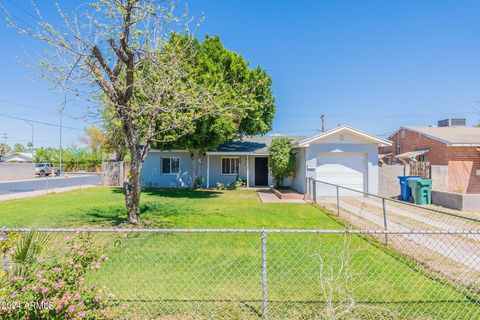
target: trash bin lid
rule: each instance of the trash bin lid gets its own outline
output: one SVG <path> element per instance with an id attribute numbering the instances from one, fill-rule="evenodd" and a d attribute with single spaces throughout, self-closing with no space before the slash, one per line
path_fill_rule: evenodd
<path id="1" fill-rule="evenodd" d="M 432 185 L 432 179 L 419 179 L 418 178 L 417 183 L 423 186 L 428 186 Z"/>
<path id="2" fill-rule="evenodd" d="M 402 181 L 403 180 L 405 181 L 409 179 L 410 178 L 416 178 L 418 179 L 422 177 L 419 176 L 398 176 L 398 179 Z"/>

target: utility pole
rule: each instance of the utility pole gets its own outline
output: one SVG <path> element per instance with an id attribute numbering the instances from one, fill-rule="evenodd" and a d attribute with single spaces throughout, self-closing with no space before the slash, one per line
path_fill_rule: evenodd
<path id="1" fill-rule="evenodd" d="M 6 144 L 8 138 L 9 138 L 7 133 L 3 132 L 5 133 L 2 133 L 2 139 L 4 139 L 4 143 Z"/>
<path id="2" fill-rule="evenodd" d="M 325 132 L 325 115 L 326 114 L 322 113 L 321 118 L 322 123 L 322 127 L 321 132 Z"/>
<path id="3" fill-rule="evenodd" d="M 59 110 L 60 122 L 60 126 L 59 133 L 60 137 L 59 153 L 60 171 L 60 175 L 64 174 L 63 173 L 62 164 L 62 115 L 66 100 L 64 100 L 64 104 L 62 108 Z"/>
<path id="4" fill-rule="evenodd" d="M 30 121 L 24 120 L 25 122 L 31 126 L 31 150 L 32 156 L 33 158 L 34 148 L 34 127 L 32 123 Z"/>

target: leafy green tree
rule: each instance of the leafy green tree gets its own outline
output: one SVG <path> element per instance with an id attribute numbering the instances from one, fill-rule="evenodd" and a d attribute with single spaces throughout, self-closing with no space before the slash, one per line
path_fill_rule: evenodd
<path id="1" fill-rule="evenodd" d="M 5 143 L 0 143 L 0 156 L 3 156 L 7 154 L 11 149 L 9 145 Z"/>
<path id="2" fill-rule="evenodd" d="M 217 105 L 221 106 L 222 112 L 208 114 L 193 121 L 194 130 L 183 135 L 179 140 L 169 144 L 157 144 L 157 147 L 165 149 L 178 148 L 188 148 L 194 156 L 194 167 L 192 181 L 195 181 L 200 170 L 204 153 L 210 149 L 214 149 L 224 142 L 245 136 L 263 134 L 271 130 L 272 123 L 275 111 L 274 99 L 271 87 L 271 80 L 266 71 L 259 67 L 251 70 L 247 61 L 240 55 L 225 48 L 218 36 L 213 37 L 207 36 L 202 43 L 188 35 L 175 34 L 170 40 L 170 46 L 180 46 L 179 43 L 192 42 L 190 50 L 194 51 L 194 59 L 189 61 L 189 68 L 192 72 L 195 81 L 200 85 L 208 88 L 221 87 L 222 96 L 216 96 Z M 238 90 L 240 83 L 243 90 Z M 237 104 L 237 108 L 230 107 Z"/>
<path id="3" fill-rule="evenodd" d="M 81 141 L 88 145 L 92 153 L 101 153 L 105 148 L 106 142 L 108 138 L 105 132 L 104 132 L 97 126 L 92 126 L 85 129 L 85 134 L 81 139 Z"/>
<path id="4" fill-rule="evenodd" d="M 292 140 L 287 137 L 280 137 L 273 139 L 269 147 L 269 165 L 277 187 L 284 187 L 284 179 L 293 176 L 295 172 L 295 156 L 292 150 Z"/>
<path id="5" fill-rule="evenodd" d="M 13 149 L 13 152 L 26 152 L 26 149 L 22 144 L 18 143 L 16 144 L 15 145 Z"/>
<path id="6" fill-rule="evenodd" d="M 7 21 L 22 34 L 29 35 L 49 46 L 50 50 L 42 56 L 39 64 L 44 78 L 52 82 L 55 87 L 90 102 L 99 107 L 99 115 L 105 107 L 111 111 L 112 119 L 117 122 L 129 152 L 130 160 L 130 170 L 125 189 L 125 201 L 129 222 L 136 223 L 140 220 L 141 169 L 154 141 L 167 142 L 175 141 L 193 129 L 192 121 L 210 113 L 219 113 L 218 98 L 225 95 L 221 87 L 206 88 L 200 86 L 192 77 L 189 60 L 195 58 L 190 55 L 190 42 L 184 42 L 182 47 L 165 47 L 172 33 L 181 31 L 187 33 L 192 19 L 176 7 L 177 1 L 137 0 L 97 0 L 68 12 L 58 9 L 62 21 L 50 22 L 35 8 L 34 12 L 38 13 L 36 28 L 27 28 L 15 16 L 5 12 Z M 230 108 L 237 108 L 237 103 Z"/>
<path id="7" fill-rule="evenodd" d="M 35 162 L 38 163 L 50 163 L 57 164 L 59 161 L 59 153 L 58 149 L 51 147 L 41 147 L 36 150 L 35 155 Z"/>

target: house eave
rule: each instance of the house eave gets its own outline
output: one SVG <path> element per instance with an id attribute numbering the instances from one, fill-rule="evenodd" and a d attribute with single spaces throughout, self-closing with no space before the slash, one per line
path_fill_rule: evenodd
<path id="1" fill-rule="evenodd" d="M 314 136 L 301 141 L 298 144 L 299 147 L 309 147 L 312 142 L 323 139 L 330 136 L 335 134 L 343 130 L 346 130 L 353 133 L 363 137 L 368 140 L 373 141 L 382 146 L 391 146 L 392 142 L 386 139 L 381 138 L 368 133 L 346 125 L 343 125 L 338 127 L 322 133 L 318 134 Z"/>
<path id="2" fill-rule="evenodd" d="M 206 155 L 232 155 L 230 156 L 239 155 L 260 156 L 267 156 L 270 154 L 266 153 L 262 153 L 248 152 L 240 152 L 230 151 L 226 152 L 222 151 L 210 151 L 206 152 Z"/>
<path id="3" fill-rule="evenodd" d="M 476 143 L 472 144 L 473 143 L 451 143 L 446 145 L 449 147 L 480 147 L 480 144 Z"/>
<path id="4" fill-rule="evenodd" d="M 175 149 L 167 150 L 155 149 L 151 149 L 150 152 L 154 153 L 171 152 L 177 152 L 177 153 L 181 152 L 188 153 L 189 151 L 190 150 L 182 149 Z"/>

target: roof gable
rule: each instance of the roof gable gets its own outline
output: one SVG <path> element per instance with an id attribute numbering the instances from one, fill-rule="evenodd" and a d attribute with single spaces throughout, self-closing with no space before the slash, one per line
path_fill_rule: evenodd
<path id="1" fill-rule="evenodd" d="M 347 125 L 342 125 L 335 128 L 321 133 L 309 138 L 303 140 L 299 142 L 299 147 L 308 147 L 312 143 L 331 143 L 335 140 L 331 139 L 335 136 L 342 135 L 345 135 L 339 139 L 344 143 L 356 143 L 365 142 L 378 144 L 380 146 L 391 146 L 392 144 L 389 140 L 382 138 L 366 132 L 360 130 Z M 347 139 L 348 141 L 344 140 Z"/>

